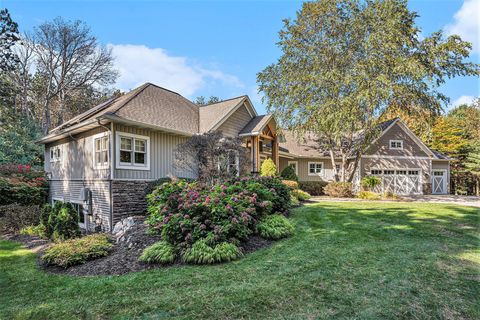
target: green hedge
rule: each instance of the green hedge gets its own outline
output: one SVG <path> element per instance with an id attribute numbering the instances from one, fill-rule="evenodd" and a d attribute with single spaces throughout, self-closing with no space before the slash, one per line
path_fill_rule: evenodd
<path id="1" fill-rule="evenodd" d="M 0 178 L 0 205 L 7 205 L 15 203 L 28 206 L 33 205 L 42 205 L 47 201 L 48 189 L 46 182 L 42 178 L 38 178 L 33 181 L 28 182 L 18 181 L 11 179 Z"/>
<path id="2" fill-rule="evenodd" d="M 302 181 L 304 182 L 299 182 L 299 189 L 300 189 L 308 193 L 313 196 L 317 196 L 324 195 L 324 188 L 327 184 L 327 182 L 321 181 Z"/>

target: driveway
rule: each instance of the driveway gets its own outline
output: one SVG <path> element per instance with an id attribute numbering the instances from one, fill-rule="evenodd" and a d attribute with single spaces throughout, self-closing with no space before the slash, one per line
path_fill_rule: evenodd
<path id="1" fill-rule="evenodd" d="M 398 201 L 416 202 L 435 203 L 442 203 L 455 204 L 469 206 L 480 207 L 480 197 L 474 196 L 447 195 L 413 195 L 411 196 L 401 196 L 403 199 Z M 311 201 L 319 202 L 323 201 L 344 202 L 369 201 L 370 200 L 366 200 L 354 198 L 333 198 L 326 196 L 321 196 L 317 197 L 312 197 Z M 390 200 L 380 200 L 383 202 L 392 201 Z"/>
<path id="2" fill-rule="evenodd" d="M 415 195 L 411 196 L 402 196 L 404 199 L 418 202 L 439 203 L 447 203 L 463 205 L 471 206 L 480 207 L 480 197 L 474 196 L 449 195 L 448 195 Z"/>

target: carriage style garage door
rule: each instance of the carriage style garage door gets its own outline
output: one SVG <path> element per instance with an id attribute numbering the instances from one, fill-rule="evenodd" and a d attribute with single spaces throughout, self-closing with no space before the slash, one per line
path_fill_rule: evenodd
<path id="1" fill-rule="evenodd" d="M 375 191 L 381 193 L 387 193 L 385 192 L 393 193 L 399 195 L 405 195 L 420 194 L 422 193 L 421 184 L 421 170 L 417 169 L 383 169 L 381 170 L 371 170 L 371 174 L 378 176 L 381 180 L 381 184 L 377 187 Z"/>
<path id="2" fill-rule="evenodd" d="M 446 170 L 433 170 L 432 175 L 432 193 L 435 194 L 445 194 L 447 190 L 447 174 Z"/>

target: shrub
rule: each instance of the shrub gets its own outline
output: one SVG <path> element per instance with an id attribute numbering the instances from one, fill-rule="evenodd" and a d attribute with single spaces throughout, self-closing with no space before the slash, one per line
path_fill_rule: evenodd
<path id="1" fill-rule="evenodd" d="M 286 185 L 281 182 L 283 181 L 277 178 L 265 177 L 261 177 L 257 180 L 264 186 L 269 189 L 269 192 L 272 199 L 268 199 L 272 202 L 272 208 L 271 212 L 279 212 L 283 214 L 287 214 L 290 206 L 290 189 Z"/>
<path id="2" fill-rule="evenodd" d="M 298 182 L 291 180 L 282 180 L 282 183 L 291 189 L 291 190 L 298 189 L 299 185 Z"/>
<path id="3" fill-rule="evenodd" d="M 47 264 L 60 266 L 66 268 L 75 265 L 85 263 L 86 261 L 101 257 L 108 255 L 112 246 L 107 235 L 101 234 L 93 234 L 77 239 L 72 239 L 62 242 L 53 245 L 47 249 L 41 259 Z"/>
<path id="4" fill-rule="evenodd" d="M 274 239 L 274 240 L 287 237 L 294 233 L 294 226 L 285 216 L 276 214 L 268 216 L 261 221 L 260 222 L 257 227 L 260 234 L 263 238 L 270 239 Z"/>
<path id="5" fill-rule="evenodd" d="M 403 199 L 400 196 L 392 192 L 384 192 L 382 196 L 383 199 L 392 200 L 398 200 Z"/>
<path id="6" fill-rule="evenodd" d="M 321 181 L 301 181 L 303 182 L 299 182 L 299 189 L 300 189 L 308 193 L 313 196 L 319 196 L 324 194 L 324 188 L 327 184 L 327 182 Z"/>
<path id="7" fill-rule="evenodd" d="M 58 201 L 53 206 L 45 206 L 44 210 L 41 217 L 44 224 L 47 237 L 56 241 L 60 241 L 76 237 L 80 235 L 79 220 L 78 214 L 74 208 L 70 203 L 65 203 Z M 47 216 L 48 213 L 48 220 Z"/>
<path id="8" fill-rule="evenodd" d="M 174 246 L 165 241 L 160 241 L 144 249 L 143 253 L 139 258 L 140 261 L 148 263 L 157 263 L 166 264 L 174 262 L 176 255 L 176 251 Z"/>
<path id="9" fill-rule="evenodd" d="M 300 205 L 300 202 L 297 197 L 296 197 L 292 195 L 291 194 L 290 200 L 291 206 L 294 206 L 295 207 Z"/>
<path id="10" fill-rule="evenodd" d="M 36 178 L 27 182 L 23 181 L 18 178 L 0 178 L 0 205 L 6 205 L 15 203 L 26 206 L 35 205 L 40 205 L 46 202 L 48 190 L 46 182 L 44 178 Z"/>
<path id="11" fill-rule="evenodd" d="M 325 194 L 326 194 L 331 197 L 353 197 L 352 184 L 353 183 L 347 182 L 330 182 L 325 186 L 324 190 Z"/>
<path id="12" fill-rule="evenodd" d="M 272 159 L 268 158 L 262 162 L 260 170 L 260 175 L 264 177 L 275 177 L 277 174 L 277 169 L 275 164 Z"/>
<path id="13" fill-rule="evenodd" d="M 295 169 L 290 165 L 287 166 L 287 167 L 283 169 L 280 175 L 283 179 L 288 180 L 298 181 L 298 177 L 295 172 Z"/>
<path id="14" fill-rule="evenodd" d="M 362 178 L 361 183 L 363 187 L 367 190 L 372 190 L 381 183 L 381 179 L 378 177 L 373 175 L 369 175 Z"/>
<path id="15" fill-rule="evenodd" d="M 207 240 L 199 240 L 193 244 L 191 248 L 186 249 L 182 256 L 183 261 L 187 263 L 196 264 L 211 264 L 216 263 L 227 262 L 238 259 L 243 255 L 241 250 L 235 245 L 231 243 L 224 242 L 211 246 L 207 243 Z"/>
<path id="16" fill-rule="evenodd" d="M 291 191 L 291 194 L 295 197 L 300 201 L 305 201 L 310 199 L 311 197 L 312 196 L 308 193 L 299 189 L 296 189 Z"/>
<path id="17" fill-rule="evenodd" d="M 39 237 L 44 238 L 46 237 L 45 228 L 43 224 L 37 224 L 39 225 L 25 227 L 20 230 L 20 234 L 25 235 L 35 236 Z"/>
<path id="18" fill-rule="evenodd" d="M 27 206 L 25 205 L 11 204 L 9 205 L 0 206 L 0 229 L 5 232 L 18 232 L 23 228 L 32 225 L 37 225 L 40 220 L 40 215 L 41 211 L 39 205 L 31 205 Z"/>
<path id="19" fill-rule="evenodd" d="M 370 191 L 360 191 L 359 193 L 358 191 L 357 197 L 361 199 L 372 200 L 380 200 L 381 198 L 382 197 L 378 194 L 374 192 Z"/>

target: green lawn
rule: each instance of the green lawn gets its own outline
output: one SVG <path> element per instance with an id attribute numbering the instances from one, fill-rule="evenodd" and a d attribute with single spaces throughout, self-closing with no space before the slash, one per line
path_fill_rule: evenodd
<path id="1" fill-rule="evenodd" d="M 12 242 L 0 241 L 0 319 L 66 319 L 75 318 L 156 319 L 172 317 L 182 319 L 205 318 L 225 319 L 248 318 L 268 319 L 273 318 L 289 319 L 322 318 L 388 319 L 480 319 L 480 288 L 479 209 L 452 205 L 359 202 L 355 203 L 324 203 L 305 206 L 294 211 L 292 218 L 297 226 L 296 235 L 290 239 L 278 242 L 272 247 L 258 251 L 234 263 L 212 266 L 199 266 L 159 269 L 122 276 L 79 278 L 46 274 L 36 268 L 34 254 Z"/>

